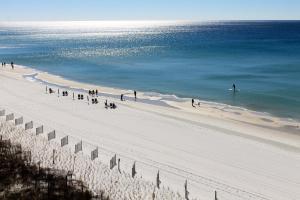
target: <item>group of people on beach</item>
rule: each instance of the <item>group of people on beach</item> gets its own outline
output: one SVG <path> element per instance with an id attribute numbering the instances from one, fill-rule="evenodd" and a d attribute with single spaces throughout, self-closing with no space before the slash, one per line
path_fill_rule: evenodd
<path id="1" fill-rule="evenodd" d="M 94 96 L 94 95 L 98 96 L 98 90 L 97 89 L 95 90 L 89 90 L 88 93 L 89 95 Z"/>
<path id="2" fill-rule="evenodd" d="M 10 64 L 12 69 L 14 69 L 14 62 L 11 62 Z M 6 67 L 6 62 L 2 62 L 1 65 L 2 63 L 2 67 Z"/>
<path id="3" fill-rule="evenodd" d="M 91 103 L 94 104 L 98 104 L 99 102 L 97 98 L 94 98 L 95 96 L 98 97 L 98 91 L 97 89 L 95 90 L 88 90 L 88 95 L 86 97 L 88 104 L 90 103 L 89 99 L 91 98 L 88 97 L 92 97 L 91 100 Z M 115 109 L 117 108 L 116 104 L 114 102 L 110 103 L 109 104 L 107 100 L 105 100 L 104 105 L 106 109 L 108 108 Z M 46 86 L 46 93 L 53 94 L 51 93 L 55 93 L 55 92 L 52 88 L 48 88 L 48 86 Z M 78 100 L 84 100 L 84 95 L 82 94 L 78 94 Z M 62 95 L 65 96 L 69 96 L 68 91 L 62 91 Z M 133 91 L 135 102 L 137 98 L 137 93 L 134 89 L 134 93 Z M 121 94 L 121 101 L 124 101 L 124 94 Z M 60 95 L 60 91 L 58 87 L 57 92 L 58 96 Z M 73 91 L 73 100 L 75 100 L 75 95 Z"/>
<path id="4" fill-rule="evenodd" d="M 97 89 L 95 90 L 89 90 L 88 92 L 89 95 L 88 97 L 87 95 L 87 100 L 89 104 L 89 97 L 90 96 L 93 97 L 97 96 L 98 98 L 98 90 Z M 92 98 L 91 100 L 92 104 L 98 104 L 99 103 L 97 98 Z"/>
<path id="5" fill-rule="evenodd" d="M 108 108 L 115 109 L 117 108 L 116 104 L 113 102 L 108 104 L 107 100 L 106 99 L 104 105 L 105 103 L 105 108 L 108 109 Z"/>

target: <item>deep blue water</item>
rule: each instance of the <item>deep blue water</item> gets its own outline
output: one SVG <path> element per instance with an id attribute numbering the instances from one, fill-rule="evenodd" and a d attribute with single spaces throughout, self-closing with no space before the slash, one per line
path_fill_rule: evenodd
<path id="1" fill-rule="evenodd" d="M 114 87 L 167 94 L 174 94 L 180 97 L 191 97 L 245 107 L 251 109 L 266 112 L 280 116 L 300 119 L 300 21 L 237 21 L 235 22 L 186 23 L 125 23 L 121 24 L 109 22 L 103 23 L 90 23 L 86 22 L 74 23 L 0 23 L 0 60 L 8 62 L 13 61 L 18 64 L 29 66 L 74 80 Z M 228 90 L 233 82 L 241 91 L 235 94 Z"/>

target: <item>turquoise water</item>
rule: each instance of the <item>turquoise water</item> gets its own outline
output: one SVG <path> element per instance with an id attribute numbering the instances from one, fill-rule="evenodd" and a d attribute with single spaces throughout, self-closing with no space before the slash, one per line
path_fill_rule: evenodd
<path id="1" fill-rule="evenodd" d="M 173 94 L 179 97 L 190 97 L 244 107 L 249 109 L 266 112 L 283 117 L 300 119 L 300 21 L 236 21 L 229 22 L 184 23 L 166 22 L 82 22 L 20 23 L 4 22 L 0 23 L 0 60 L 8 62 L 13 61 L 18 64 L 29 66 L 74 80 L 83 82 L 128 89 L 165 94 Z M 234 95 L 229 89 L 233 82 L 241 90 Z"/>

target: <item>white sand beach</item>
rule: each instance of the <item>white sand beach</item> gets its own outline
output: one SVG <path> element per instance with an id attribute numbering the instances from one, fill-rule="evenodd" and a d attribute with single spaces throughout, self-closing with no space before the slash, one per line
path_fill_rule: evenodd
<path id="1" fill-rule="evenodd" d="M 177 192 L 184 198 L 184 183 L 187 179 L 190 198 L 205 199 L 214 199 L 214 190 L 218 191 L 218 200 L 253 199 L 276 200 L 300 200 L 300 134 L 299 121 L 283 119 L 269 115 L 262 114 L 244 109 L 201 101 L 201 106 L 192 107 L 190 101 L 184 102 L 164 101 L 168 107 L 141 102 L 140 99 L 152 99 L 145 94 L 138 92 L 138 101 L 121 101 L 116 98 L 98 96 L 99 104 L 88 104 L 86 100 L 81 101 L 72 99 L 72 89 L 59 89 L 69 91 L 69 97 L 58 96 L 57 92 L 50 95 L 45 92 L 46 85 L 23 77 L 25 75 L 38 73 L 37 78 L 47 82 L 76 89 L 98 89 L 98 92 L 119 95 L 126 92 L 125 98 L 133 95 L 131 91 L 122 90 L 80 83 L 68 80 L 43 72 L 39 72 L 27 67 L 16 66 L 14 70 L 8 67 L 0 69 L 0 110 L 5 108 L 6 114 L 13 113 L 17 116 L 23 116 L 26 122 L 32 120 L 36 126 L 45 125 L 45 131 L 57 130 L 57 139 L 46 145 L 59 146 L 61 137 L 68 135 L 73 139 L 65 150 L 70 147 L 73 152 L 75 142 L 84 140 L 83 153 L 88 156 L 94 148 L 99 147 L 99 157 L 95 161 L 103 164 L 104 170 L 108 170 L 109 160 L 115 153 L 121 160 L 121 170 L 130 174 L 132 164 L 136 162 L 138 181 L 131 182 L 121 178 L 123 184 L 111 184 L 110 186 L 120 187 L 130 183 L 138 184 L 145 179 L 145 184 L 138 190 L 153 191 L 148 188 L 154 186 L 149 183 L 155 184 L 157 171 L 160 170 L 160 178 L 165 190 L 172 194 L 168 196 L 158 195 L 158 199 L 174 199 Z M 92 169 L 83 165 L 94 165 L 89 161 L 83 161 L 87 158 L 82 155 L 82 160 L 76 164 L 83 169 Z M 106 99 L 117 104 L 117 109 L 106 109 L 103 104 Z M 91 184 L 100 185 L 99 180 L 89 181 L 89 187 L 96 193 L 98 188 Z M 118 193 L 117 199 L 138 199 L 136 196 L 122 196 L 123 193 Z M 115 172 L 108 181 L 113 182 L 119 172 Z M 29 147 L 29 143 L 19 139 L 32 136 L 18 137 L 14 136 Z M 140 199 L 151 199 L 151 194 L 147 194 Z M 52 162 L 45 155 L 45 165 Z M 137 187 L 133 187 L 126 192 L 132 192 Z M 87 180 L 94 175 L 90 175 L 83 178 Z M 48 85 L 56 91 L 58 87 Z M 65 167 L 62 160 L 60 167 Z M 75 98 L 79 92 L 75 91 Z M 122 173 L 122 177 L 127 176 Z"/>

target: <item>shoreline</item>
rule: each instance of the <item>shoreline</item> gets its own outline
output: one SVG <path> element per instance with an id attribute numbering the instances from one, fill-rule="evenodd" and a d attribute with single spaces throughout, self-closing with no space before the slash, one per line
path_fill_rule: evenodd
<path id="1" fill-rule="evenodd" d="M 74 90 L 85 91 L 87 92 L 90 88 L 98 88 L 100 95 L 115 98 L 119 100 L 120 94 L 125 94 L 128 100 L 133 101 L 133 89 L 125 89 L 110 87 L 94 84 L 86 83 L 68 79 L 61 76 L 42 71 L 26 66 L 21 66 L 17 65 L 17 67 L 28 69 L 30 73 L 24 75 L 31 77 L 33 81 L 43 82 L 45 84 L 53 85 L 58 87 L 67 88 Z M 197 104 L 199 101 L 201 105 L 200 108 L 202 107 L 214 110 L 218 110 L 225 113 L 226 112 L 235 115 L 239 115 L 246 114 L 255 118 L 260 119 L 261 123 L 267 122 L 266 126 L 273 122 L 277 122 L 279 125 L 274 127 L 280 127 L 280 124 L 287 124 L 287 127 L 293 127 L 294 124 L 296 128 L 300 122 L 300 119 L 292 118 L 288 118 L 277 116 L 267 112 L 258 111 L 249 109 L 244 107 L 236 106 L 218 102 L 195 99 Z M 190 104 L 191 98 L 185 97 L 177 97 L 176 95 L 168 94 L 164 94 L 153 92 L 138 91 L 142 103 L 147 103 L 155 105 L 172 107 L 173 108 L 186 110 L 189 108 L 186 104 Z M 233 120 L 237 120 L 242 121 L 248 123 L 248 121 L 242 120 L 238 117 L 238 118 L 231 116 Z M 181 105 L 185 104 L 185 107 Z"/>
<path id="2" fill-rule="evenodd" d="M 88 89 L 86 88 L 75 88 L 70 86 L 55 84 L 57 83 L 50 82 L 46 79 L 42 80 L 44 79 L 36 78 L 41 74 L 37 73 L 33 73 L 35 74 L 25 75 L 23 75 L 24 78 L 31 81 L 36 82 L 38 82 L 44 85 L 61 88 L 83 93 L 88 93 Z M 163 102 L 159 100 L 145 99 L 146 98 L 142 99 L 139 99 L 139 102 L 146 103 L 154 105 L 157 105 L 170 107 L 170 106 Z M 118 99 L 120 96 L 120 95 L 113 93 L 107 93 L 100 91 L 98 92 L 98 96 L 103 96 L 105 97 Z M 134 101 L 134 98 L 130 96 L 129 98 L 127 95 L 127 100 L 130 101 Z M 121 91 L 121 90 L 121 89 L 110 88 L 112 89 Z M 134 92 L 129 93 L 128 91 L 127 93 L 123 94 L 126 95 L 133 93 Z M 101 86 L 97 86 L 95 87 L 99 87 Z M 122 91 L 126 91 L 124 90 L 122 90 Z M 53 76 L 55 75 L 50 75 Z"/>

